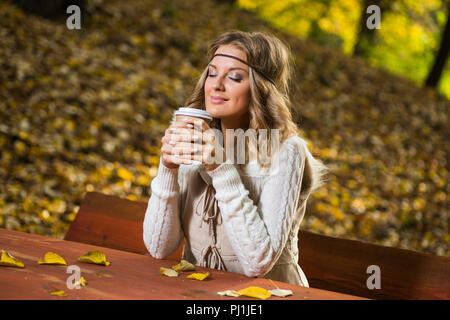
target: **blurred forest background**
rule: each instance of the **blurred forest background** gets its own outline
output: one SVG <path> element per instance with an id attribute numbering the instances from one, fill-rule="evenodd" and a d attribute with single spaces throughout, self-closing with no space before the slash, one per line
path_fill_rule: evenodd
<path id="1" fill-rule="evenodd" d="M 189 95 L 198 76 L 206 64 L 205 55 L 209 42 L 223 32 L 231 29 L 268 32 L 278 36 L 291 46 L 295 63 L 295 77 L 292 83 L 292 101 L 295 118 L 314 155 L 330 167 L 329 183 L 310 198 L 302 229 L 333 236 L 354 239 L 441 255 L 449 255 L 449 152 L 450 62 L 446 58 L 439 68 L 435 67 L 450 37 L 443 37 L 447 25 L 449 1 L 443 0 L 394 0 L 388 1 L 348 0 L 222 1 L 208 0 L 128 1 L 108 0 L 48 1 L 0 0 L 0 227 L 63 238 L 87 191 L 96 191 L 135 200 L 147 201 L 150 195 L 150 182 L 157 173 L 161 139 L 173 112 Z M 381 28 L 369 31 L 360 27 L 368 16 L 363 10 L 372 2 L 381 6 Z M 78 3 L 82 9 L 81 30 L 69 30 L 66 26 L 66 4 Z"/>

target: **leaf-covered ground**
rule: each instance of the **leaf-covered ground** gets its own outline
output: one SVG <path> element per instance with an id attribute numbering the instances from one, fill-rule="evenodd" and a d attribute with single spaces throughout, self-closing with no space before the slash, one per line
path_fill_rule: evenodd
<path id="1" fill-rule="evenodd" d="M 173 110 L 179 106 L 190 93 L 196 77 L 205 65 L 205 53 L 209 42 L 222 32 L 231 29 L 271 32 L 284 39 L 292 48 L 296 63 L 292 94 L 297 122 L 311 145 L 311 151 L 331 168 L 329 183 L 310 199 L 302 228 L 323 234 L 366 241 L 442 255 L 449 255 L 448 169 L 449 143 L 448 114 L 450 102 L 433 91 L 419 87 L 408 81 L 371 67 L 363 60 L 348 57 L 336 51 L 282 34 L 257 19 L 251 14 L 215 1 L 137 1 L 88 1 L 87 15 L 83 15 L 81 31 L 66 29 L 65 17 L 52 21 L 25 13 L 7 1 L 0 2 L 0 227 L 62 238 L 75 217 L 86 191 L 96 191 L 146 202 L 150 195 L 150 182 L 157 172 L 160 142 Z"/>

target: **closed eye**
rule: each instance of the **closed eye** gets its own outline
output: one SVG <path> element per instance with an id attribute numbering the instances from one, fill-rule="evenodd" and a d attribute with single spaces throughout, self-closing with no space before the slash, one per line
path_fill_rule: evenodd
<path id="1" fill-rule="evenodd" d="M 242 80 L 242 79 L 239 75 L 231 74 L 233 75 L 229 75 L 228 78 L 236 82 L 241 82 Z M 218 75 L 212 71 L 209 71 L 208 73 L 208 77 L 215 77 Z"/>

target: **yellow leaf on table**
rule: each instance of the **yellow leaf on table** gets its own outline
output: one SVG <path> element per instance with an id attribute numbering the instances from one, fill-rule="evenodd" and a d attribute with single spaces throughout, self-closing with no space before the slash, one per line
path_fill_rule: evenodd
<path id="1" fill-rule="evenodd" d="M 90 251 L 84 255 L 78 258 L 78 261 L 100 265 L 109 266 L 111 262 L 106 261 L 106 257 L 104 253 L 103 252 L 98 250 L 93 250 L 95 251 Z"/>
<path id="2" fill-rule="evenodd" d="M 278 289 L 269 290 L 270 293 L 275 296 L 281 297 L 285 297 L 293 294 L 291 290 L 283 289 L 282 289 L 276 288 Z"/>
<path id="3" fill-rule="evenodd" d="M 205 272 L 207 273 L 193 273 L 187 276 L 188 279 L 193 279 L 202 281 L 208 277 L 209 276 L 209 272 Z"/>
<path id="4" fill-rule="evenodd" d="M 6 251 L 2 249 L 1 254 L 0 261 L 0 265 L 3 266 L 15 267 L 24 268 L 24 264 L 19 260 L 14 257 Z"/>
<path id="5" fill-rule="evenodd" d="M 179 272 L 184 271 L 195 271 L 195 266 L 187 261 L 185 260 L 180 260 L 182 261 L 178 264 L 172 267 L 175 270 Z"/>
<path id="6" fill-rule="evenodd" d="M 67 265 L 66 261 L 60 256 L 57 254 L 53 252 L 47 252 L 45 255 L 43 260 L 41 259 L 37 262 L 40 264 L 63 265 Z"/>
<path id="7" fill-rule="evenodd" d="M 160 267 L 160 273 L 166 276 L 171 277 L 178 277 L 178 272 L 172 269 L 163 267 Z"/>
<path id="8" fill-rule="evenodd" d="M 240 295 L 237 291 L 231 290 L 228 290 L 219 292 L 216 293 L 223 296 L 227 296 L 236 297 L 240 296 Z"/>
<path id="9" fill-rule="evenodd" d="M 62 296 L 66 296 L 68 295 L 64 292 L 66 291 L 62 291 L 63 290 L 59 291 L 55 291 L 50 293 L 51 295 Z"/>
<path id="10" fill-rule="evenodd" d="M 263 288 L 252 286 L 238 291 L 237 292 L 238 294 L 250 297 L 261 299 L 266 299 L 270 297 L 271 295 L 271 293 L 265 289 Z"/>
<path id="11" fill-rule="evenodd" d="M 87 282 L 83 276 L 81 276 L 78 282 L 77 280 L 74 284 L 74 286 L 78 286 L 79 285 L 84 287 L 85 285 L 86 287 Z"/>

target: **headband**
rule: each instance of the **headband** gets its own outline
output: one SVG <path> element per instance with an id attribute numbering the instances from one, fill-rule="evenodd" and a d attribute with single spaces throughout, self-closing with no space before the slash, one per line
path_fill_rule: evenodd
<path id="1" fill-rule="evenodd" d="M 243 60 L 237 57 L 230 55 L 226 54 L 222 54 L 218 53 L 220 54 L 216 54 L 211 58 L 210 62 L 215 56 L 222 56 L 232 58 L 241 62 L 252 68 L 259 74 L 264 77 L 264 78 L 270 82 L 275 86 L 275 85 L 274 81 L 267 76 L 257 68 Z"/>

